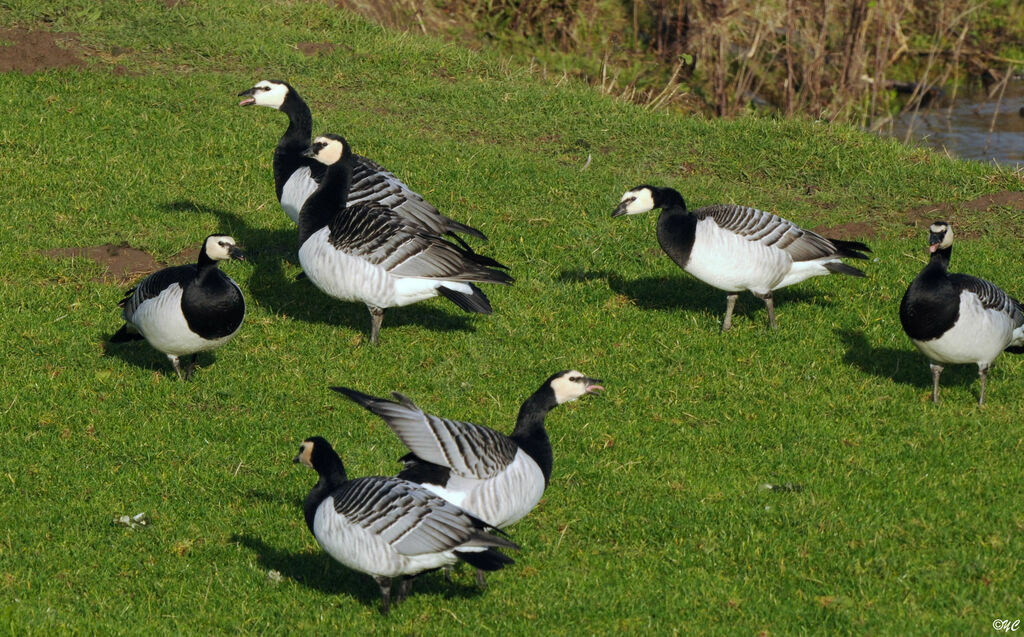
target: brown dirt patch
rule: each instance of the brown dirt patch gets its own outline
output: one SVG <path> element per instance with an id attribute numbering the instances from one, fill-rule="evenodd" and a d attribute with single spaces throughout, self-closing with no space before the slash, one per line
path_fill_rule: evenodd
<path id="1" fill-rule="evenodd" d="M 960 228 L 958 235 L 962 237 L 975 238 L 981 234 L 980 224 L 984 224 L 988 215 L 997 213 L 992 208 L 1012 208 L 1024 212 L 1024 192 L 1016 191 L 1004 191 L 987 194 L 967 202 L 937 203 L 916 207 L 907 211 L 905 215 L 907 223 L 915 229 L 924 228 L 938 220 L 946 221 Z"/>
<path id="2" fill-rule="evenodd" d="M 54 33 L 46 31 L 31 31 L 15 28 L 0 28 L 0 40 L 13 43 L 0 47 L 0 72 L 19 71 L 25 73 L 31 73 L 47 69 L 81 67 L 86 66 L 73 49 L 77 47 L 77 33 Z"/>
<path id="3" fill-rule="evenodd" d="M 322 54 L 329 54 L 338 48 L 337 44 L 326 42 L 301 42 L 297 44 L 298 50 L 307 56 L 312 56 Z"/>
<path id="4" fill-rule="evenodd" d="M 171 257 L 167 263 L 158 262 L 146 252 L 123 243 L 119 245 L 108 244 L 99 246 L 63 248 L 41 251 L 43 255 L 50 258 L 88 258 L 106 267 L 106 274 L 98 280 L 103 282 L 111 280 L 124 284 L 133 281 L 167 266 L 193 262 L 198 254 L 201 246 L 186 249 Z"/>
<path id="5" fill-rule="evenodd" d="M 811 230 L 818 234 L 831 239 L 848 240 L 873 239 L 877 237 L 878 230 L 874 225 L 864 222 L 851 222 L 834 226 L 816 226 Z"/>

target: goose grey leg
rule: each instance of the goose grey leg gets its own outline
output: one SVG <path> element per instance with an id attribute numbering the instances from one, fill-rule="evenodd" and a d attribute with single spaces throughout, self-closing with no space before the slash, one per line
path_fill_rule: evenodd
<path id="1" fill-rule="evenodd" d="M 371 336 L 370 338 L 371 344 L 378 345 L 378 336 L 383 319 L 385 310 L 383 308 L 367 305 L 371 315 Z"/>
<path id="2" fill-rule="evenodd" d="M 769 320 L 769 326 L 772 331 L 777 330 L 777 326 L 774 309 L 774 304 L 771 292 L 764 295 L 756 295 L 765 302 Z"/>
<path id="3" fill-rule="evenodd" d="M 410 593 L 415 576 L 405 576 L 400 583 L 397 598 L 395 602 L 396 605 L 404 601 L 408 595 Z"/>
<path id="4" fill-rule="evenodd" d="M 392 585 L 392 579 L 387 577 L 375 577 L 381 591 L 382 601 L 381 615 L 387 615 L 390 608 L 390 593 Z"/>
<path id="5" fill-rule="evenodd" d="M 984 400 L 985 390 L 987 379 L 988 366 L 982 367 L 979 366 L 979 374 L 981 381 L 981 387 L 979 399 L 978 404 L 982 405 Z"/>
<path id="6" fill-rule="evenodd" d="M 177 373 L 179 380 L 187 380 L 187 376 L 184 376 L 180 365 L 180 360 L 178 356 L 169 354 L 167 356 L 171 363 L 173 367 Z"/>
<path id="7" fill-rule="evenodd" d="M 185 368 L 185 380 L 191 380 L 195 372 L 196 367 L 198 358 L 198 353 L 193 354 L 189 363 Z"/>
<path id="8" fill-rule="evenodd" d="M 727 306 L 725 315 L 721 327 L 720 332 L 728 331 L 732 326 L 732 316 L 735 304 L 738 298 L 738 293 L 735 293 L 727 295 Z"/>
<path id="9" fill-rule="evenodd" d="M 932 398 L 933 402 L 938 403 L 939 401 L 938 395 L 939 393 L 939 379 L 944 367 L 935 363 L 930 363 L 930 368 L 932 373 L 933 385 L 933 389 Z"/>
<path id="10" fill-rule="evenodd" d="M 479 588 L 483 590 L 487 589 L 486 575 L 483 570 L 477 569 L 476 572 L 476 582 Z"/>

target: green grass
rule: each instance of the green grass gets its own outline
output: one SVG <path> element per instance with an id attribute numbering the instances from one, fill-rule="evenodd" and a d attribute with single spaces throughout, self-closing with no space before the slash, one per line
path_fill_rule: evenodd
<path id="1" fill-rule="evenodd" d="M 225 1 L 166 8 L 163 2 L 90 4 L 6 3 L 0 17 L 7 24 L 78 32 L 89 53 L 85 70 L 3 75 L 0 163 L 6 217 L 0 243 L 1 361 L 0 632 L 13 634 L 143 632 L 548 633 L 979 633 L 1020 614 L 1024 516 L 1018 506 L 1024 373 L 1020 358 L 1003 356 L 993 368 L 985 408 L 978 408 L 976 370 L 966 366 L 945 371 L 941 406 L 928 403 L 929 369 L 900 330 L 895 308 L 924 259 L 924 229 L 910 224 L 905 211 L 929 203 L 967 201 L 987 192 L 1024 189 L 1018 175 L 898 146 L 844 127 L 763 119 L 722 122 L 647 112 L 572 83 L 556 86 L 499 60 L 430 39 L 392 33 L 320 3 Z M 381 619 L 376 585 L 325 556 L 303 524 L 300 502 L 315 476 L 290 461 L 303 437 L 322 434 L 336 445 L 352 476 L 396 473 L 403 447 L 383 423 L 326 389 L 338 383 L 380 394 L 399 389 L 429 411 L 510 431 L 520 402 L 554 371 L 571 367 L 604 379 L 608 392 L 558 409 L 547 419 L 556 455 L 553 480 L 540 506 L 510 532 L 524 550 L 479 593 L 466 569 L 448 586 L 436 573 L 420 578 L 409 601 Z M 240 109 L 235 95 L 261 78 L 290 80 L 311 102 L 318 130 L 341 133 L 452 216 L 482 229 L 492 238 L 481 250 L 513 267 L 514 287 L 488 289 L 496 314 L 470 317 L 441 299 L 389 312 L 378 349 L 368 346 L 366 308 L 330 301 L 306 282 L 296 282 L 295 230 L 275 201 L 269 160 L 286 118 L 266 109 Z M 808 227 L 867 222 L 878 229 L 868 279 L 820 278 L 776 294 L 780 331 L 769 334 L 761 301 L 741 296 L 732 334 L 717 334 L 725 296 L 681 273 L 656 246 L 653 217 L 610 219 L 621 192 L 641 182 L 674 185 L 694 205 L 733 201 L 774 210 Z M 120 324 L 117 303 L 124 289 L 91 260 L 44 258 L 41 250 L 126 242 L 165 260 L 215 231 L 231 233 L 255 258 L 223 267 L 245 290 L 250 310 L 238 338 L 202 361 L 193 383 L 179 383 L 164 357 L 143 344 L 105 348 L 104 341 Z M 951 220 L 975 235 L 958 241 L 954 265 L 1021 295 L 1020 210 L 960 211 Z M 136 531 L 112 524 L 114 517 L 146 511 L 152 525 Z M 305 41 L 338 43 L 332 53 L 307 58 L 294 47 Z M 800 491 L 766 491 L 765 484 L 800 484 Z M 106 62 L 115 46 L 129 51 Z"/>

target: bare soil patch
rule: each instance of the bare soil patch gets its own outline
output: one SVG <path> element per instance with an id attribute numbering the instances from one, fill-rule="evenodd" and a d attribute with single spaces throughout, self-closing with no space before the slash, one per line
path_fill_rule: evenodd
<path id="1" fill-rule="evenodd" d="M 322 54 L 328 54 L 337 49 L 339 45 L 328 42 L 301 42 L 296 45 L 300 52 L 307 56 L 312 56 Z"/>
<path id="2" fill-rule="evenodd" d="M 85 62 L 75 53 L 78 46 L 78 35 L 74 33 L 54 33 L 46 31 L 31 31 L 15 28 L 0 28 L 0 40 L 13 43 L 0 47 L 0 72 L 19 71 L 26 74 L 48 69 L 85 67 Z"/>
<path id="3" fill-rule="evenodd" d="M 167 263 L 161 263 L 145 252 L 123 243 L 119 245 L 108 244 L 97 246 L 62 248 L 42 251 L 43 255 L 50 258 L 88 258 L 106 267 L 106 275 L 96 280 L 104 282 L 113 281 L 123 284 L 134 281 L 169 265 L 178 265 L 196 261 L 201 245 L 193 248 L 187 248 L 169 259 Z"/>
<path id="4" fill-rule="evenodd" d="M 989 216 L 999 214 L 993 208 L 1011 208 L 1024 212 L 1024 192 L 1016 191 L 1004 191 L 984 195 L 973 200 L 965 202 L 935 203 L 913 208 L 905 213 L 906 222 L 915 229 L 924 228 L 938 220 L 946 221 L 961 229 L 957 234 L 962 237 L 975 238 L 981 234 L 982 227 L 989 221 L 997 221 Z"/>

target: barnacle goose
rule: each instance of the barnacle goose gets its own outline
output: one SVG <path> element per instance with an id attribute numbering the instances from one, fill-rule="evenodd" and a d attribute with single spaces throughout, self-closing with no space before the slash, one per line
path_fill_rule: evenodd
<path id="1" fill-rule="evenodd" d="M 932 401 L 938 402 L 939 378 L 945 364 L 977 363 L 981 382 L 979 405 L 983 404 L 988 369 L 1000 352 L 1024 353 L 1024 305 L 989 281 L 967 275 L 948 272 L 954 234 L 948 222 L 937 221 L 929 227 L 929 261 L 909 286 L 900 304 L 900 320 L 904 330 L 914 344 L 929 360 L 933 383 Z"/>
<path id="2" fill-rule="evenodd" d="M 232 339 L 242 324 L 246 307 L 242 293 L 237 284 L 217 267 L 219 261 L 229 259 L 245 260 L 245 256 L 231 236 L 215 234 L 207 237 L 200 252 L 197 263 L 166 268 L 151 274 L 126 293 L 120 304 L 125 324 L 110 338 L 110 342 L 117 343 L 145 338 L 151 346 L 167 355 L 179 377 L 188 380 L 194 373 L 198 352 L 216 349 Z M 179 358 L 189 354 L 193 355 L 183 374 Z"/>
<path id="3" fill-rule="evenodd" d="M 419 573 L 450 565 L 460 559 L 482 570 L 497 570 L 514 561 L 496 549 L 500 547 L 519 550 L 513 542 L 488 532 L 487 524 L 416 484 L 399 478 L 382 476 L 348 479 L 342 461 L 328 442 L 319 436 L 303 441 L 293 462 L 306 465 L 318 472 L 319 480 L 305 498 L 304 513 L 306 524 L 322 548 L 333 558 L 350 568 L 373 576 L 380 587 L 382 598 L 382 614 L 388 614 L 393 578 L 401 578 L 396 604 L 401 602 L 409 591 L 413 577 Z"/>
<path id="4" fill-rule="evenodd" d="M 510 283 L 514 280 L 506 273 L 489 267 L 494 261 L 463 249 L 435 235 L 422 232 L 396 213 L 371 202 L 346 203 L 352 169 L 353 156 L 349 144 L 339 135 L 327 135 L 316 138 L 306 154 L 329 166 L 320 185 L 304 204 L 299 219 L 299 260 L 308 278 L 327 295 L 344 300 L 357 300 L 365 302 L 371 314 L 371 342 L 376 344 L 385 308 L 409 305 L 441 294 L 466 311 L 488 314 L 492 311 L 487 297 L 474 283 Z"/>
<path id="5" fill-rule="evenodd" d="M 405 468 L 396 476 L 418 483 L 497 528 L 506 528 L 526 516 L 539 501 L 549 481 L 553 463 L 552 447 L 545 426 L 545 417 L 553 407 L 604 389 L 599 381 L 574 370 L 553 374 L 521 406 L 515 428 L 509 436 L 486 427 L 466 422 L 455 421 L 424 413 L 408 398 L 397 392 L 392 393 L 395 401 L 374 397 L 346 387 L 332 388 L 383 419 L 411 452 L 402 458 Z M 478 583 L 484 585 L 483 574 L 478 572 Z"/>
<path id="6" fill-rule="evenodd" d="M 824 238 L 776 215 L 753 208 L 735 205 L 715 205 L 688 211 L 682 196 L 674 189 L 642 185 L 625 192 L 612 216 L 643 213 L 660 207 L 657 234 L 661 247 L 682 269 L 709 285 L 728 292 L 726 313 L 721 328 L 723 332 L 731 328 L 733 310 L 740 291 L 748 290 L 765 301 L 771 330 L 776 328 L 772 291 L 797 283 L 811 277 L 835 273 L 864 277 L 863 272 L 841 262 L 840 258 L 868 259 L 862 252 L 870 252 L 870 248 L 863 243 Z"/>
<path id="7" fill-rule="evenodd" d="M 317 188 L 325 172 L 324 166 L 303 154 L 309 146 L 312 135 L 312 117 L 309 107 L 295 89 L 287 83 L 279 80 L 262 80 L 251 88 L 241 92 L 241 106 L 257 105 L 272 108 L 283 112 L 289 117 L 289 125 L 275 149 L 273 164 L 276 191 L 280 204 L 290 218 L 297 223 L 303 203 Z M 349 203 L 372 202 L 398 213 L 410 224 L 430 233 L 441 235 L 448 233 L 468 248 L 455 233 L 461 233 L 484 239 L 485 235 L 477 229 L 457 222 L 445 216 L 390 172 L 366 157 L 354 155 Z"/>

